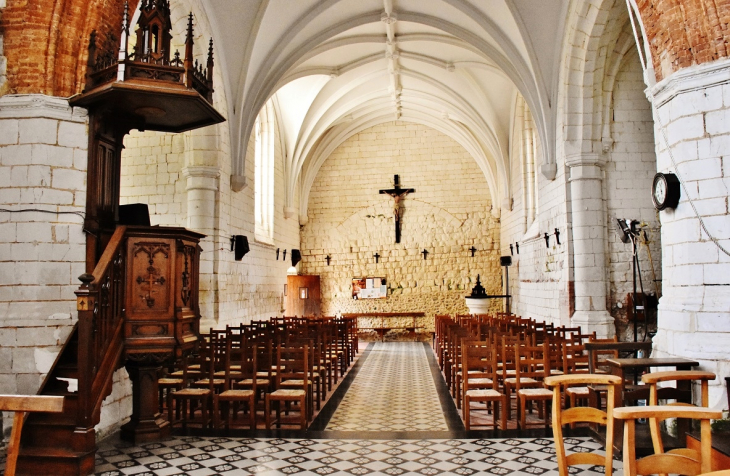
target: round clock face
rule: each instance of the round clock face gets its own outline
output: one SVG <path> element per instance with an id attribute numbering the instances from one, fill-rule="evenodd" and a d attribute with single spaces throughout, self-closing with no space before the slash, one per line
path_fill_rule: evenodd
<path id="1" fill-rule="evenodd" d="M 655 184 L 654 197 L 658 203 L 662 203 L 666 200 L 666 183 L 662 176 L 662 179 L 657 180 Z"/>
<path id="2" fill-rule="evenodd" d="M 666 208 L 676 208 L 678 204 L 680 196 L 680 184 L 678 179 L 675 174 L 671 174 L 657 173 L 654 178 L 652 186 L 652 198 L 655 208 L 659 210 L 663 210 Z"/>

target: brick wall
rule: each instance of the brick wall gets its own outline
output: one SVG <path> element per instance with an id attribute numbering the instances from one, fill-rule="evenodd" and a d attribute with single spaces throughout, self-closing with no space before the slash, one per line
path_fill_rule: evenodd
<path id="1" fill-rule="evenodd" d="M 99 46 L 109 35 L 115 35 L 118 44 L 124 0 L 70 0 L 63 2 L 48 0 L 7 0 L 0 19 L 0 29 L 3 33 L 8 69 L 7 74 L 8 82 L 6 92 L 20 94 L 39 93 L 62 97 L 67 97 L 82 90 L 86 67 L 88 43 L 91 31 L 96 29 Z M 136 7 L 138 0 L 131 0 L 129 5 L 132 12 Z"/>
<path id="2" fill-rule="evenodd" d="M 730 0 L 636 0 L 650 45 L 657 81 L 667 77 L 673 72 L 692 65 L 708 63 L 721 58 L 727 58 L 728 54 L 727 44 L 730 39 L 727 25 L 730 20 Z"/>
<path id="3" fill-rule="evenodd" d="M 378 311 L 385 312 L 425 311 L 429 327 L 433 326 L 432 315 L 439 313 L 468 313 L 463 296 L 470 294 L 478 273 L 489 294 L 501 294 L 501 279 L 499 263 L 499 221 L 491 216 L 491 202 L 486 180 L 473 158 L 453 140 L 439 132 L 421 125 L 403 122 L 391 122 L 372 127 L 353 136 L 337 148 L 322 166 L 312 187 L 308 207 L 308 223 L 302 227 L 302 274 L 321 275 L 322 313 Z M 352 300 L 352 277 L 385 277 L 388 285 L 388 299 L 370 300 Z M 395 244 L 393 198 L 378 193 L 380 189 L 393 188 L 393 174 L 399 174 L 402 187 L 417 190 L 402 200 L 402 236 L 400 244 Z M 478 250 L 472 259 L 469 249 L 472 245 Z M 420 252 L 425 248 L 429 253 L 426 260 Z M 379 263 L 375 263 L 374 253 L 381 255 Z M 325 258 L 331 256 L 331 264 L 327 266 Z"/>

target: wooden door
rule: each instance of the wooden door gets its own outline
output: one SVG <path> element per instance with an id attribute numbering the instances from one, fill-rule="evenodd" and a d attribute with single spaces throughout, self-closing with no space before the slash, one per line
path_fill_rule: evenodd
<path id="1" fill-rule="evenodd" d="M 319 316 L 321 312 L 320 309 L 320 277 L 316 275 L 291 275 L 287 277 L 286 304 L 285 315 L 290 316 Z"/>

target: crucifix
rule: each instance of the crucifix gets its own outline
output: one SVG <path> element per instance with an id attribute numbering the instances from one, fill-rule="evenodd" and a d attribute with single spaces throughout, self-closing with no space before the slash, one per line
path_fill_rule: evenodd
<path id="1" fill-rule="evenodd" d="M 376 263 L 380 262 L 379 261 L 380 256 L 379 253 L 375 253 L 377 254 L 374 254 L 374 258 L 376 259 Z"/>
<path id="2" fill-rule="evenodd" d="M 391 196 L 394 200 L 395 237 L 395 242 L 400 244 L 401 231 L 400 214 L 401 216 L 400 203 L 401 199 L 409 193 L 415 192 L 415 189 L 411 188 L 407 189 L 401 188 L 399 180 L 399 175 L 394 175 L 394 188 L 390 189 L 383 189 L 378 192 L 381 194 L 386 194 Z"/>

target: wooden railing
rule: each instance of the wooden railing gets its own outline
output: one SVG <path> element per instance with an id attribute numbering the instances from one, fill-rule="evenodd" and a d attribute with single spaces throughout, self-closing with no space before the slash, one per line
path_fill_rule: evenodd
<path id="1" fill-rule="evenodd" d="M 80 277 L 82 284 L 76 292 L 79 321 L 78 378 L 79 399 L 77 425 L 87 429 L 93 427 L 99 418 L 101 405 L 111 387 L 114 372 L 121 364 L 123 345 L 122 332 L 126 277 L 125 255 L 126 249 L 126 227 L 120 226 L 116 230 L 95 268 L 93 274 L 85 274 Z"/>

